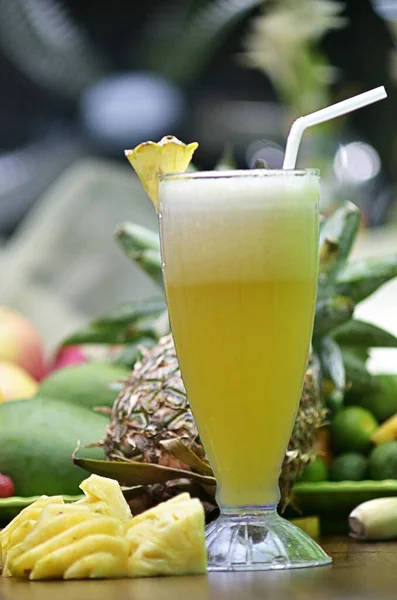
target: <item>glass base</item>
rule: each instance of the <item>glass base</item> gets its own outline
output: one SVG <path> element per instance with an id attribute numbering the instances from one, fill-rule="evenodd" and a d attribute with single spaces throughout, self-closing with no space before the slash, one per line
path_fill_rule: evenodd
<path id="1" fill-rule="evenodd" d="M 275 570 L 329 565 L 333 560 L 322 550 L 320 546 L 298 527 L 279 516 L 274 506 L 244 506 L 236 508 L 222 508 L 220 517 L 206 528 L 206 539 L 209 571 L 238 571 Z"/>

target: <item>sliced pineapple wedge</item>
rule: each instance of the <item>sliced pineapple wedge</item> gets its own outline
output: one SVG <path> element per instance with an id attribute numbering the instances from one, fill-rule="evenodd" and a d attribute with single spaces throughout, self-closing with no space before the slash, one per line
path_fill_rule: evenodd
<path id="1" fill-rule="evenodd" d="M 91 512 L 87 507 L 70 506 L 68 511 L 61 512 L 57 515 L 51 515 L 45 508 L 35 527 L 20 545 L 14 549 L 19 551 L 9 562 L 8 568 L 11 575 L 17 577 L 28 577 L 32 579 L 47 579 L 62 578 L 67 570 L 78 560 L 95 552 L 106 551 L 118 556 L 120 561 L 124 560 L 125 574 L 128 554 L 128 546 L 123 537 L 123 526 L 119 519 L 111 517 L 101 516 Z"/>
<path id="2" fill-rule="evenodd" d="M 68 504 L 64 503 L 62 497 L 43 497 L 20 513 L 0 534 L 2 569 L 3 576 L 11 576 L 33 580 L 131 577 L 204 573 L 206 569 L 206 553 L 204 539 L 204 511 L 199 501 L 191 498 L 186 492 L 133 518 L 118 483 L 114 480 L 92 475 L 80 485 L 86 496 L 83 500 Z"/>
<path id="3" fill-rule="evenodd" d="M 79 485 L 86 497 L 77 503 L 81 505 L 88 505 L 90 509 L 100 514 L 103 514 L 117 518 L 126 523 L 131 519 L 131 512 L 129 506 L 124 497 L 119 484 L 116 480 L 95 475 L 92 475 Z"/>
<path id="4" fill-rule="evenodd" d="M 188 494 L 184 494 L 174 499 L 163 503 L 132 519 L 126 528 L 125 536 L 130 545 L 130 553 L 128 563 L 128 576 L 133 577 L 142 577 L 168 575 L 202 574 L 206 572 L 207 562 L 204 533 L 205 520 L 203 508 L 199 500 L 190 498 Z"/>
<path id="5" fill-rule="evenodd" d="M 158 204 L 158 175 L 163 174 L 181 173 L 186 171 L 192 159 L 193 154 L 199 144 L 195 142 L 186 145 L 174 136 L 165 136 L 157 143 L 151 141 L 143 142 L 135 148 L 130 150 L 125 150 L 125 155 L 142 183 L 144 188 L 157 210 Z"/>
<path id="6" fill-rule="evenodd" d="M 8 565 L 11 556 L 27 536 L 34 528 L 44 508 L 49 505 L 65 505 L 62 496 L 55 496 L 51 497 L 43 496 L 29 506 L 23 509 L 0 533 L 0 569 L 3 576 L 10 576 Z"/>

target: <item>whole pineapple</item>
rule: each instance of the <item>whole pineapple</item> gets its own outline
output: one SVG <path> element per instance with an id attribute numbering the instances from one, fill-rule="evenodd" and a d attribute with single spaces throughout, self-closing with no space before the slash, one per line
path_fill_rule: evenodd
<path id="1" fill-rule="evenodd" d="M 211 517 L 216 507 L 214 499 L 216 483 L 204 453 L 189 406 L 181 377 L 171 335 L 160 338 L 167 328 L 161 301 L 140 303 L 124 305 L 92 323 L 90 328 L 69 338 L 68 344 L 96 341 L 124 345 L 117 359 L 135 367 L 115 403 L 104 441 L 105 454 L 109 462 L 102 463 L 75 458 L 76 463 L 90 471 L 117 478 L 122 484 L 133 486 L 137 511 L 183 491 L 188 491 L 201 499 Z M 346 203 L 329 219 L 322 223 L 320 241 L 320 264 L 318 297 L 312 344 L 313 356 L 306 373 L 302 395 L 293 432 L 282 467 L 280 479 L 281 503 L 282 510 L 291 499 L 292 487 L 315 454 L 313 444 L 316 432 L 324 423 L 327 405 L 332 409 L 341 404 L 345 394 L 369 392 L 377 384 L 366 369 L 365 363 L 370 347 L 397 346 L 397 338 L 370 324 L 352 319 L 355 305 L 397 274 L 397 255 L 351 263 L 347 260 L 359 228 L 360 212 L 354 205 Z M 157 281 L 161 281 L 161 264 L 158 235 L 132 224 L 126 224 L 117 231 L 117 238 L 128 255 Z M 152 347 L 141 350 L 141 344 Z"/>
<path id="2" fill-rule="evenodd" d="M 125 459 L 170 467 L 174 469 L 191 470 L 204 475 L 212 475 L 212 471 L 207 461 L 189 405 L 181 375 L 172 336 L 168 334 L 153 349 L 143 351 L 142 359 L 136 363 L 134 369 L 123 390 L 115 401 L 111 415 L 111 423 L 107 430 L 104 445 L 106 455 L 110 460 Z M 325 412 L 321 403 L 314 365 L 312 364 L 306 372 L 304 387 L 292 438 L 282 466 L 280 485 L 283 507 L 288 501 L 291 487 L 312 457 L 313 437 L 316 431 L 323 423 Z M 177 493 L 179 487 L 165 486 L 160 494 Z M 214 503 L 214 490 L 209 493 L 202 492 L 209 504 Z M 155 489 L 155 497 L 158 498 L 159 490 Z M 195 481 L 190 481 L 191 485 L 195 486 Z"/>

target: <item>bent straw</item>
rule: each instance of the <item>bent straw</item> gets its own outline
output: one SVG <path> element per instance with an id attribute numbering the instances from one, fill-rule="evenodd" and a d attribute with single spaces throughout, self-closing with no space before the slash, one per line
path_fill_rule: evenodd
<path id="1" fill-rule="evenodd" d="M 293 123 L 287 141 L 283 169 L 294 169 L 303 132 L 309 127 L 316 125 L 335 118 L 356 110 L 370 104 L 378 101 L 387 97 L 387 94 L 384 85 L 371 90 L 312 113 L 299 118 Z"/>

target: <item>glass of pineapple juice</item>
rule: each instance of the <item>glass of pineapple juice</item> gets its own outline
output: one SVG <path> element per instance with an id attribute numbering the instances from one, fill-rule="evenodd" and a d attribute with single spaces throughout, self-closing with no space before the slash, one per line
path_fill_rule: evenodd
<path id="1" fill-rule="evenodd" d="M 173 336 L 184 383 L 203 444 L 217 480 L 217 501 L 221 511 L 220 517 L 206 529 L 209 570 L 256 570 L 326 565 L 331 560 L 315 542 L 295 526 L 279 516 L 276 510 L 279 499 L 278 480 L 282 462 L 290 438 L 303 384 L 313 326 L 318 266 L 318 228 L 319 172 L 314 170 L 256 170 L 187 173 L 161 176 L 159 187 L 161 244 L 167 300 Z"/>

